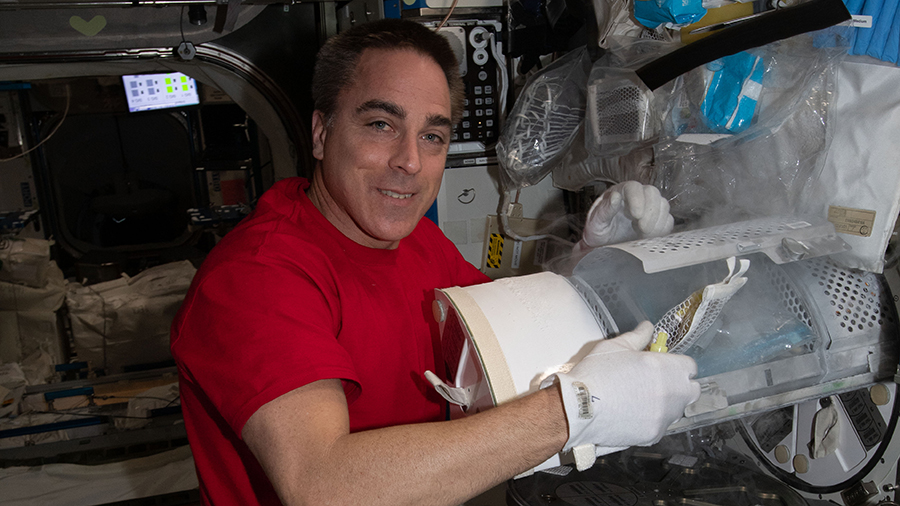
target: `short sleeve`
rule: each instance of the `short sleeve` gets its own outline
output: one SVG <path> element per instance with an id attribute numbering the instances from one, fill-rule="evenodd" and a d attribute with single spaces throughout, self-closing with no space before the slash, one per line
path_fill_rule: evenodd
<path id="1" fill-rule="evenodd" d="M 284 259 L 256 258 L 251 260 L 220 262 L 196 281 L 173 325 L 172 350 L 183 374 L 208 396 L 209 400 L 238 436 L 249 417 L 264 404 L 290 391 L 317 380 L 332 378 L 342 379 L 350 401 L 357 392 L 359 381 L 348 353 L 336 339 L 340 319 L 339 306 L 331 299 L 330 288 L 314 281 L 301 267 Z"/>

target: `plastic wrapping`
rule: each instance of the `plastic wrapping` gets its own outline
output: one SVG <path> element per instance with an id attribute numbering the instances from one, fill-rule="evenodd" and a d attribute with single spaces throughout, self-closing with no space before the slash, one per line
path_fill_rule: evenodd
<path id="1" fill-rule="evenodd" d="M 706 93 L 700 107 L 706 125 L 714 132 L 729 133 L 738 133 L 748 128 L 755 116 L 758 101 L 762 88 L 762 79 L 765 69 L 762 57 L 745 52 L 741 52 L 717 60 L 711 64 L 705 66 Z"/>
<path id="2" fill-rule="evenodd" d="M 654 29 L 663 26 L 670 28 L 677 28 L 697 22 L 707 13 L 701 0 L 634 0 L 634 17 L 643 25 Z"/>
<path id="3" fill-rule="evenodd" d="M 632 70 L 609 68 L 600 66 L 592 69 L 588 89 L 585 131 L 585 143 L 591 153 L 599 157 L 626 153 L 635 144 L 650 140 L 656 136 L 659 120 L 652 107 L 653 93 L 644 87 Z"/>
<path id="4" fill-rule="evenodd" d="M 654 177 L 652 171 L 653 145 L 657 140 L 661 124 L 661 112 L 665 111 L 673 86 L 665 86 L 652 93 L 642 86 L 632 70 L 672 50 L 674 44 L 668 41 L 612 36 L 608 39 L 609 51 L 592 66 L 587 89 L 594 101 L 586 109 L 586 121 L 581 125 L 571 146 L 553 169 L 554 185 L 574 192 L 594 181 L 618 182 L 633 180 L 652 185 Z"/>
<path id="5" fill-rule="evenodd" d="M 831 140 L 827 126 L 833 97 L 835 66 L 843 52 L 824 51 L 813 48 L 811 36 L 799 36 L 759 48 L 752 53 L 763 61 L 765 69 L 755 117 L 751 126 L 738 134 L 726 136 L 707 144 L 693 142 L 698 138 L 705 142 L 714 131 L 707 126 L 700 108 L 706 91 L 704 75 L 708 70 L 701 67 L 680 77 L 668 111 L 664 138 L 654 146 L 657 175 L 656 184 L 669 199 L 674 216 L 695 221 L 696 226 L 706 226 L 768 216 L 800 212 L 801 197 L 806 187 L 820 172 Z"/>
<path id="6" fill-rule="evenodd" d="M 716 326 L 691 348 L 684 353 L 696 360 L 698 368 L 698 379 L 777 360 L 781 358 L 813 352 L 820 339 L 818 335 L 785 306 L 782 297 L 773 297 L 771 290 L 760 273 L 759 280 L 751 275 L 744 289 L 733 297 Z"/>
<path id="7" fill-rule="evenodd" d="M 567 54 L 530 78 L 518 98 L 505 123 L 496 147 L 499 163 L 514 188 L 534 185 L 546 176 L 563 155 L 571 143 L 583 118 L 585 102 L 585 80 L 590 63 L 586 49 L 582 47 Z"/>
<path id="8" fill-rule="evenodd" d="M 642 144 L 654 141 L 659 134 L 665 105 L 669 98 L 670 86 L 664 86 L 655 92 L 648 89 L 636 74 L 635 69 L 665 53 L 673 47 L 670 43 L 652 40 L 611 39 L 609 52 L 592 66 L 587 85 L 587 104 L 585 112 L 584 145 L 589 154 L 594 157 L 622 156 L 628 153 Z"/>
<path id="9" fill-rule="evenodd" d="M 702 69 L 682 76 L 665 126 L 666 137 L 654 147 L 656 176 L 655 183 L 670 201 L 673 215 L 699 227 L 779 214 L 808 214 L 829 219 L 853 249 L 834 258 L 846 266 L 881 273 L 884 253 L 900 207 L 900 173 L 891 169 L 900 154 L 900 146 L 889 137 L 900 125 L 900 93 L 895 84 L 900 72 L 896 67 L 846 56 L 842 47 L 817 47 L 812 43 L 828 33 L 816 32 L 759 48 L 753 51 L 766 65 L 755 119 L 747 130 L 703 145 L 689 142 L 711 133 L 700 113 Z"/>

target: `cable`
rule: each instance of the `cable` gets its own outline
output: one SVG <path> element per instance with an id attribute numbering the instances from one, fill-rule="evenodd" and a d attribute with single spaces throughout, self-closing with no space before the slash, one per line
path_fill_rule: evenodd
<path id="1" fill-rule="evenodd" d="M 0 163 L 9 161 L 20 158 L 36 149 L 53 137 L 66 118 L 69 110 L 71 95 L 69 85 L 66 85 L 66 106 L 62 117 L 47 137 L 46 137 L 40 142 L 31 148 L 13 157 L 4 159 L 0 159 Z"/>
<path id="2" fill-rule="evenodd" d="M 509 191 L 504 190 L 502 193 L 501 207 L 499 211 L 499 216 L 501 228 L 505 234 L 514 240 L 524 242 L 545 239 L 550 239 L 561 243 L 569 247 L 573 247 L 574 243 L 561 237 L 551 234 L 543 234 L 528 236 L 520 236 L 510 227 L 508 216 L 508 209 L 510 205 L 510 198 Z"/>
<path id="3" fill-rule="evenodd" d="M 179 19 L 179 26 L 181 38 L 181 42 L 186 42 L 185 40 L 183 28 L 184 12 L 185 7 L 186 6 L 182 5 L 180 14 Z"/>
<path id="4" fill-rule="evenodd" d="M 491 40 L 490 46 L 492 54 L 495 60 L 498 64 L 500 77 L 500 118 L 506 118 L 506 113 L 507 97 L 509 82 L 507 70 L 507 62 L 499 47 L 503 45 L 495 33 L 488 33 Z"/>
<path id="5" fill-rule="evenodd" d="M 437 31 L 441 29 L 445 24 L 448 20 L 452 14 L 458 2 L 458 0 L 453 0 L 448 12 L 441 22 L 439 24 L 435 29 L 434 31 Z"/>

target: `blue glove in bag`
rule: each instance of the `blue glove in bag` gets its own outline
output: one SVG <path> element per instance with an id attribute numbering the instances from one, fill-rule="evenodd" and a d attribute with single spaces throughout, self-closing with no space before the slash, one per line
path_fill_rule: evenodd
<path id="1" fill-rule="evenodd" d="M 705 118 L 707 127 L 717 133 L 738 133 L 749 127 L 755 114 L 757 103 L 762 87 L 763 74 L 765 69 L 761 58 L 746 52 L 741 52 L 709 63 L 706 68 L 714 73 L 709 79 L 705 97 L 701 105 L 701 111 Z"/>
<path id="2" fill-rule="evenodd" d="M 700 20 L 706 13 L 701 0 L 634 0 L 634 14 L 637 21 L 648 28 L 655 29 L 664 24 L 668 27 L 689 25 Z"/>

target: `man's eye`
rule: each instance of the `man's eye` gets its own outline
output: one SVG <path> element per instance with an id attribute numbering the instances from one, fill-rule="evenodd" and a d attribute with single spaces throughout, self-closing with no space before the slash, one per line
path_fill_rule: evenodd
<path id="1" fill-rule="evenodd" d="M 436 134 L 424 134 L 424 139 L 429 142 L 438 143 L 443 143 L 443 138 L 440 136 Z"/>
<path id="2" fill-rule="evenodd" d="M 384 121 L 375 121 L 370 124 L 370 125 L 377 129 L 382 130 L 386 129 L 389 125 Z"/>

